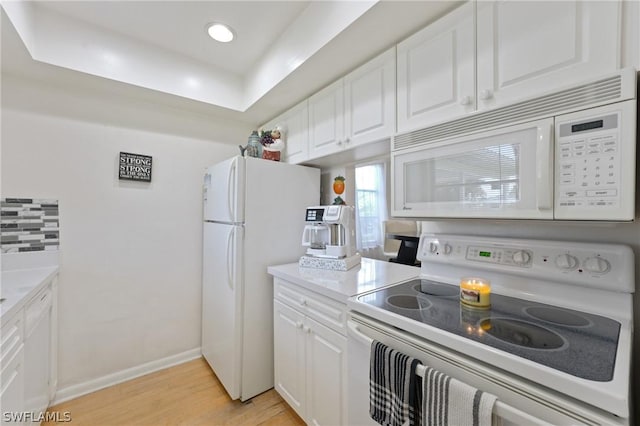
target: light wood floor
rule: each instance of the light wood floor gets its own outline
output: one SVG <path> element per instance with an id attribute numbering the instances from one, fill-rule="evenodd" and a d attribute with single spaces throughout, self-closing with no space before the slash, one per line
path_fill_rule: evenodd
<path id="1" fill-rule="evenodd" d="M 232 401 L 203 358 L 196 360 L 119 384 L 52 407 L 47 411 L 59 413 L 57 419 L 64 419 L 63 412 L 69 412 L 72 420 L 70 426 L 153 425 L 289 425 L 297 426 L 305 424 L 273 389 L 261 394 L 246 402 Z M 64 424 L 66 423 L 41 423 L 45 425 Z"/>

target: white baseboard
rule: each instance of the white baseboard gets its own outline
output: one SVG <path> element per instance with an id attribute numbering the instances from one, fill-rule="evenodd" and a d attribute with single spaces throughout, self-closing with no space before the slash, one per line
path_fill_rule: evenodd
<path id="1" fill-rule="evenodd" d="M 161 359 L 153 361 L 134 367 L 84 382 L 63 388 L 57 390 L 54 398 L 50 404 L 52 406 L 81 396 L 111 386 L 157 371 L 193 360 L 201 357 L 201 348 L 199 347 L 188 351 Z"/>

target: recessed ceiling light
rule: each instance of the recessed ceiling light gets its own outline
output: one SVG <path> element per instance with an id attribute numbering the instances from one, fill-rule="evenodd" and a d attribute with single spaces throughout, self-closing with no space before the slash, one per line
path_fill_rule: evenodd
<path id="1" fill-rule="evenodd" d="M 226 25 L 218 23 L 212 23 L 207 26 L 207 31 L 210 37 L 217 41 L 225 43 L 233 40 L 234 34 L 230 27 Z"/>

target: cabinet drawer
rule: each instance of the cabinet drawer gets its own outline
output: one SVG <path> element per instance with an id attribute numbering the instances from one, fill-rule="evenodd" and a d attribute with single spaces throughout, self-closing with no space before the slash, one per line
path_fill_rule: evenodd
<path id="1" fill-rule="evenodd" d="M 343 335 L 346 335 L 346 305 L 324 296 L 302 288 L 294 284 L 275 277 L 274 282 L 275 286 L 274 291 L 274 297 L 284 303 L 294 308 L 313 319 Z"/>
<path id="2" fill-rule="evenodd" d="M 13 356 L 21 347 L 24 337 L 24 329 L 23 312 L 21 309 L 8 323 L 3 325 L 0 336 L 1 336 L 0 345 L 0 358 L 5 362 Z"/>

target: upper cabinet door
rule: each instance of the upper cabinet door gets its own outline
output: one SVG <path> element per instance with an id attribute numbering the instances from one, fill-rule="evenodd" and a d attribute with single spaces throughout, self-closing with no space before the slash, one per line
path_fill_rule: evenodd
<path id="1" fill-rule="evenodd" d="M 285 133 L 285 146 L 284 153 L 286 162 L 294 164 L 304 161 L 308 158 L 308 142 L 309 138 L 308 127 L 308 105 L 306 100 L 285 113 L 283 126 Z"/>
<path id="2" fill-rule="evenodd" d="M 309 151 L 311 158 L 327 155 L 341 150 L 344 143 L 344 93 L 343 80 L 341 79 L 310 97 L 308 101 L 309 115 Z"/>
<path id="3" fill-rule="evenodd" d="M 474 3 L 470 1 L 397 45 L 397 89 L 398 133 L 426 126 L 474 111 L 476 107 L 475 98 L 475 48 Z"/>
<path id="4" fill-rule="evenodd" d="M 620 66 L 620 2 L 608 1 L 510 1 L 478 1 L 477 8 L 478 109 L 491 108 L 536 95 L 615 71 Z"/>
<path id="5" fill-rule="evenodd" d="M 395 131 L 395 48 L 392 48 L 359 68 L 344 78 L 345 114 L 345 148 L 391 137 Z"/>
<path id="6" fill-rule="evenodd" d="M 289 163 L 296 164 L 307 160 L 308 156 L 308 142 L 309 138 L 308 127 L 308 104 L 306 99 L 304 101 L 262 126 L 263 129 L 272 130 L 278 126 L 282 132 L 285 145 L 282 154 L 282 161 Z"/>

